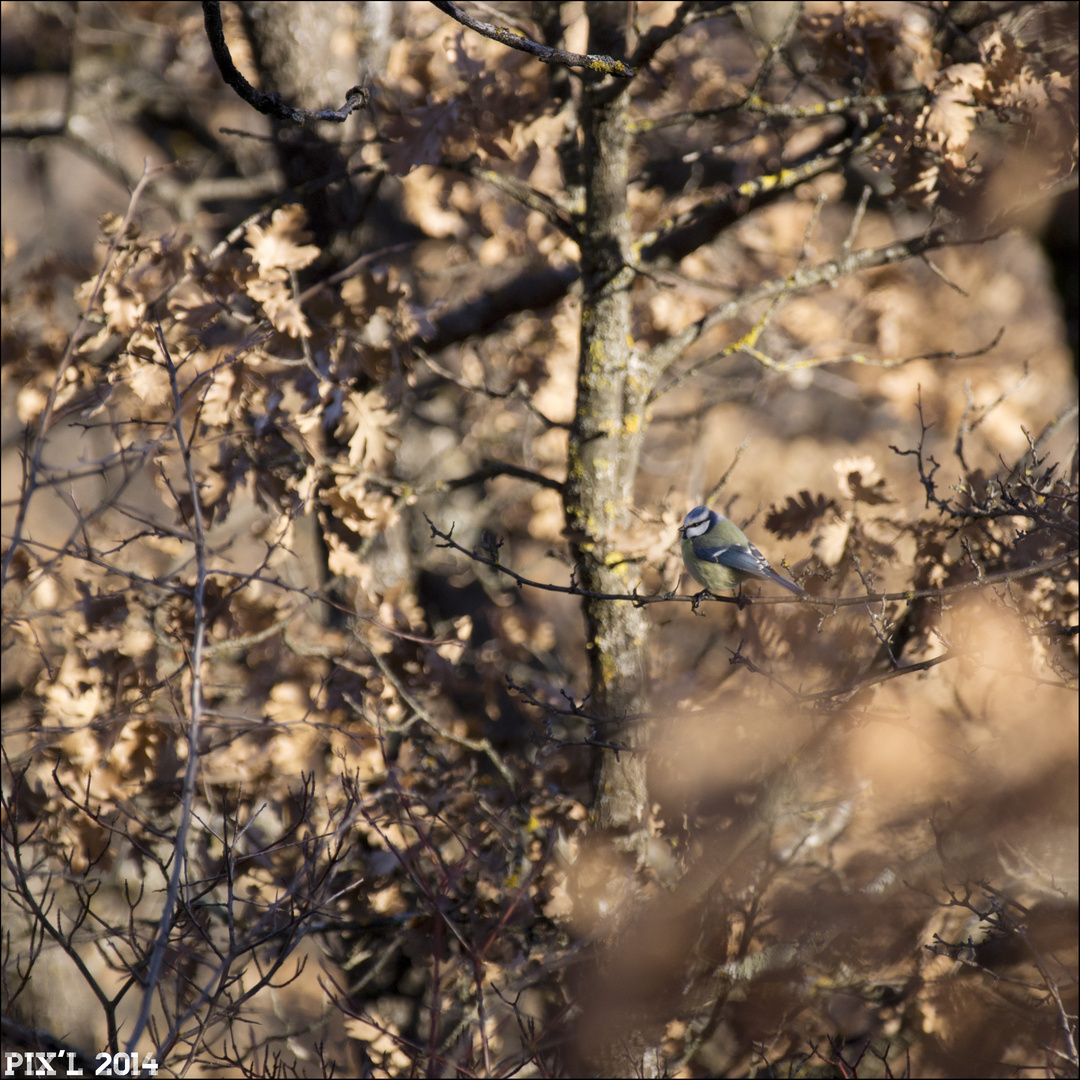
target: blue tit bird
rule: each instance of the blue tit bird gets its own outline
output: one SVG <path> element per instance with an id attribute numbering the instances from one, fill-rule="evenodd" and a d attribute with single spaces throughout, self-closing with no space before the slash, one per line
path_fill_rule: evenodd
<path id="1" fill-rule="evenodd" d="M 682 553 L 686 568 L 693 578 L 712 593 L 741 587 L 742 582 L 750 578 L 770 579 L 798 595 L 807 595 L 802 588 L 776 573 L 762 554 L 732 521 L 701 504 L 689 512 L 680 528 Z"/>

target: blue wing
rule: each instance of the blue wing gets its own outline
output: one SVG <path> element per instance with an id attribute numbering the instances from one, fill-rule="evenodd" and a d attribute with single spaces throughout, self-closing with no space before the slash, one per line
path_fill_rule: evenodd
<path id="1" fill-rule="evenodd" d="M 772 580 L 798 594 L 804 594 L 804 590 L 792 582 L 774 572 L 765 558 L 755 547 L 738 544 L 707 545 L 694 543 L 695 554 L 703 560 L 726 566 L 736 571 L 760 578 Z"/>
<path id="2" fill-rule="evenodd" d="M 759 552 L 742 544 L 730 544 L 712 545 L 694 542 L 694 553 L 703 560 L 726 566 L 734 570 L 757 577 L 767 577 L 768 565 Z"/>

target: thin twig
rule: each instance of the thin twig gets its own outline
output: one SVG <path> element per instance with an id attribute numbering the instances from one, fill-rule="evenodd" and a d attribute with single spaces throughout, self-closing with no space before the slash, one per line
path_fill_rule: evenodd
<path id="1" fill-rule="evenodd" d="M 156 937 L 146 974 L 141 1008 L 127 1043 L 128 1054 L 133 1053 L 149 1020 L 168 944 L 179 894 L 181 876 L 186 867 L 186 842 L 192 819 L 195 791 L 199 768 L 199 734 L 203 713 L 202 670 L 206 640 L 207 545 L 199 485 L 192 460 L 192 451 L 183 427 L 183 398 L 179 386 L 176 367 L 159 323 L 156 329 L 156 337 L 168 372 L 174 405 L 174 427 L 179 451 L 183 460 L 191 498 L 191 525 L 195 549 L 196 577 L 192 598 L 193 635 L 190 662 L 189 720 L 187 738 L 188 757 L 182 789 L 180 822 L 173 847 L 172 866 Z"/>
<path id="2" fill-rule="evenodd" d="M 15 522 L 12 529 L 10 542 L 0 565 L 0 589 L 7 583 L 12 559 L 24 542 L 22 536 L 30 503 L 37 488 L 37 479 L 40 473 L 46 435 L 50 429 L 59 389 L 66 384 L 66 373 L 88 327 L 118 246 L 122 242 L 133 219 L 136 207 L 149 182 L 162 168 L 152 169 L 147 165 L 130 198 L 123 218 L 115 230 L 85 309 L 69 339 L 56 371 L 45 406 L 38 420 L 32 450 L 24 459 L 24 477 Z"/>
<path id="3" fill-rule="evenodd" d="M 516 781 L 500 755 L 487 738 L 475 739 L 457 735 L 439 723 L 417 699 L 407 691 L 399 679 L 391 672 L 377 650 L 369 649 L 370 654 L 388 682 L 392 685 L 404 701 L 421 721 L 441 737 L 471 751 L 485 754 L 503 778 L 512 793 L 517 789 Z"/>

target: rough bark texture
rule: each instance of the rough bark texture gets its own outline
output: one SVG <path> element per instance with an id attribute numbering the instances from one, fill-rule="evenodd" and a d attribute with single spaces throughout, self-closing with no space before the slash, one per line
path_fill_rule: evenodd
<path id="1" fill-rule="evenodd" d="M 583 286 L 576 412 L 570 435 L 568 480 L 565 502 L 567 524 L 584 588 L 599 592 L 629 592 L 639 581 L 635 568 L 621 559 L 611 539 L 626 522 L 640 451 L 645 388 L 635 379 L 629 338 L 632 271 L 629 265 L 631 235 L 626 197 L 629 141 L 626 125 L 626 90 L 601 81 L 586 86 L 582 110 L 586 195 L 582 263 Z M 631 716 L 646 711 L 648 624 L 643 611 L 626 602 L 584 601 L 592 701 L 596 710 L 610 716 Z M 639 754 L 602 751 L 592 814 L 595 826 L 624 834 L 622 843 L 640 851 L 648 805 L 643 758 Z M 623 4 L 593 4 L 588 7 L 591 26 L 589 49 L 617 56 L 626 55 L 625 8 Z M 634 744 L 638 724 L 628 721 L 619 735 L 620 742 Z"/>
<path id="2" fill-rule="evenodd" d="M 631 235 L 627 199 L 629 156 L 625 89 L 599 80 L 586 83 L 582 105 L 585 211 L 581 255 L 583 285 L 576 411 L 569 438 L 565 515 L 582 587 L 590 591 L 627 593 L 640 583 L 635 565 L 622 559 L 614 539 L 627 522 L 644 429 L 644 407 L 650 387 L 636 368 L 631 341 Z M 648 708 L 648 621 L 644 611 L 630 603 L 585 599 L 584 606 L 592 707 L 606 716 L 626 718 L 612 740 L 632 748 L 641 744 L 641 716 Z M 607 948 L 599 956 L 597 1009 L 587 1009 L 579 1038 L 580 1068 L 596 1075 L 659 1075 L 661 1030 L 653 1030 L 639 1009 L 624 1010 L 612 1002 Z M 599 841 L 614 846 L 640 871 L 647 855 L 649 803 L 645 759 L 641 752 L 600 750 L 590 820 Z M 627 56 L 627 4 L 591 3 L 589 51 L 620 57 Z M 624 881 L 615 874 L 607 891 L 601 888 L 594 917 L 606 921 L 612 932 L 606 945 L 614 945 L 630 913 L 622 905 Z"/>

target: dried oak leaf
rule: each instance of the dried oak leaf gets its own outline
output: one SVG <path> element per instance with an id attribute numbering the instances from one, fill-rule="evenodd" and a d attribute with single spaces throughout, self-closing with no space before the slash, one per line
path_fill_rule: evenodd
<path id="1" fill-rule="evenodd" d="M 260 269 L 280 268 L 291 271 L 303 269 L 312 263 L 320 254 L 319 247 L 305 243 L 312 235 L 304 229 L 305 215 L 303 208 L 296 204 L 291 204 L 274 212 L 269 226 L 265 227 L 257 224 L 249 226 L 245 233 L 249 245 L 245 250 Z"/>
<path id="2" fill-rule="evenodd" d="M 298 302 L 294 300 L 290 292 L 282 282 L 265 279 L 247 282 L 246 289 L 250 297 L 261 304 L 266 315 L 275 329 L 294 338 L 308 336 L 311 332 Z"/>
<path id="3" fill-rule="evenodd" d="M 146 301 L 121 282 L 106 282 L 103 292 L 102 307 L 108 319 L 109 327 L 116 333 L 127 334 L 133 331 L 140 323 L 145 313 Z"/>
<path id="4" fill-rule="evenodd" d="M 365 471 L 377 470 L 386 465 L 391 457 L 391 444 L 397 441 L 391 430 L 396 415 L 386 409 L 387 400 L 377 391 L 365 393 L 350 392 L 342 402 L 342 419 L 335 433 L 338 438 L 348 437 L 349 463 Z"/>
<path id="5" fill-rule="evenodd" d="M 808 490 L 802 490 L 797 499 L 788 497 L 785 507 L 772 510 L 766 518 L 765 525 L 774 534 L 784 539 L 789 539 L 811 530 L 816 523 L 825 516 L 828 511 L 836 509 L 836 503 L 822 494 L 813 497 Z"/>
<path id="6" fill-rule="evenodd" d="M 962 168 L 966 163 L 963 152 L 975 127 L 981 108 L 974 99 L 974 92 L 982 88 L 986 78 L 985 68 L 980 64 L 954 64 L 940 73 L 940 82 L 924 118 L 925 130 L 943 150 L 956 156 L 956 165 Z"/>

